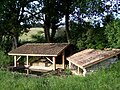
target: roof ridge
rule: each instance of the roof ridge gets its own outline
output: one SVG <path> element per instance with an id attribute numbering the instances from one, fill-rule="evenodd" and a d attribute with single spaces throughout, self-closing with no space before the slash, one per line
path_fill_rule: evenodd
<path id="1" fill-rule="evenodd" d="M 41 45 L 42 44 L 42 45 L 55 44 L 67 44 L 69 43 L 28 43 L 24 45 Z"/>

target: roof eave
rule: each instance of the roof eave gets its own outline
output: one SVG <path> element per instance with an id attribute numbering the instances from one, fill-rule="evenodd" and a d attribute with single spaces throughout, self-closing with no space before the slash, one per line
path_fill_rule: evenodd
<path id="1" fill-rule="evenodd" d="M 22 54 L 12 53 L 8 53 L 8 55 L 15 56 L 50 56 L 57 57 L 57 55 L 53 55 L 41 54 Z"/>

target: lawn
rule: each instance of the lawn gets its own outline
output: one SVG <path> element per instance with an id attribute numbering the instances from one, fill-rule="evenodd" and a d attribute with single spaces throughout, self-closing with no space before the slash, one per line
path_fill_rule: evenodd
<path id="1" fill-rule="evenodd" d="M 68 76 L 58 76 L 40 77 L 31 77 L 20 75 L 14 73 L 14 74 L 8 71 L 4 71 L 0 70 L 0 90 L 120 90 L 120 61 L 112 65 L 111 66 L 111 67 L 107 69 L 102 69 L 92 74 L 85 77 L 78 76 L 74 75 Z"/>

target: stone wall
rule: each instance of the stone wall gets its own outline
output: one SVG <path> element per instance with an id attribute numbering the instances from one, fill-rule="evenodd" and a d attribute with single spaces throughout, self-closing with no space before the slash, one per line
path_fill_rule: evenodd
<path id="1" fill-rule="evenodd" d="M 114 56 L 116 57 L 113 57 L 109 59 L 103 61 L 91 66 L 91 67 L 86 68 L 87 72 L 87 74 L 89 74 L 99 69 L 104 68 L 109 68 L 110 65 L 117 62 L 118 58 L 118 56 Z"/>

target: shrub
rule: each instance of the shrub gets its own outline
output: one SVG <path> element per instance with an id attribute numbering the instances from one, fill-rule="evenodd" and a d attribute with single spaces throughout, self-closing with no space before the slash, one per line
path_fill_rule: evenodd
<path id="1" fill-rule="evenodd" d="M 94 28 L 86 30 L 83 34 L 82 32 L 82 37 L 78 38 L 77 43 L 78 44 L 76 44 L 80 51 L 81 50 L 87 48 L 101 49 L 104 49 L 102 48 L 106 47 L 106 38 L 104 34 L 104 30 L 101 28 Z"/>
<path id="2" fill-rule="evenodd" d="M 32 35 L 31 38 L 35 41 L 33 42 L 38 42 L 42 43 L 46 42 L 43 32 L 44 31 L 39 31 L 36 35 Z"/>
<path id="3" fill-rule="evenodd" d="M 10 57 L 6 55 L 3 51 L 0 50 L 0 68 L 7 67 L 9 64 L 10 66 L 11 61 Z"/>
<path id="4" fill-rule="evenodd" d="M 85 24 L 77 23 L 72 23 L 71 28 L 71 45 L 72 43 L 75 47 L 76 46 L 77 51 L 82 50 L 88 48 L 101 49 L 105 48 L 107 44 L 106 43 L 106 36 L 104 34 L 104 27 L 95 26 L 97 27 L 92 26 L 90 23 L 83 23 Z"/>
<path id="5" fill-rule="evenodd" d="M 106 25 L 105 30 L 105 34 L 107 38 L 109 47 L 114 48 L 120 48 L 120 19 L 117 19 L 113 21 Z"/>

